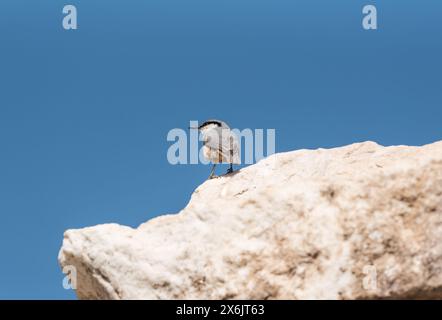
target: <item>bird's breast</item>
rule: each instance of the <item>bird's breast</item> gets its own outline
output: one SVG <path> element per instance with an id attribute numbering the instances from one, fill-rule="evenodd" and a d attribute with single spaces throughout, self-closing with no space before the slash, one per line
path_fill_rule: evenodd
<path id="1" fill-rule="evenodd" d="M 214 163 L 219 163 L 223 160 L 221 159 L 220 158 L 220 153 L 218 150 L 214 149 L 211 148 L 207 146 L 203 146 L 203 154 L 206 159 Z"/>

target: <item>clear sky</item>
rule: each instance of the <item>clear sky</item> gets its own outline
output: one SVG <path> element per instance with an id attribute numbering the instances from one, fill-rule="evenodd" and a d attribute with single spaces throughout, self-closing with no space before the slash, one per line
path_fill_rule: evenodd
<path id="1" fill-rule="evenodd" d="M 442 2 L 438 0 L 389 1 L 355 0 L 120 0 L 46 1 L 0 0 L 0 298 L 73 299 L 75 294 L 62 288 L 63 275 L 56 261 L 65 229 L 115 222 L 135 227 L 148 219 L 160 214 L 177 212 L 186 205 L 193 190 L 207 178 L 210 167 L 202 165 L 170 165 L 167 160 L 167 132 L 173 128 L 187 128 L 190 120 L 223 119 L 236 128 L 276 128 L 276 151 L 339 146 L 370 139 L 384 145 L 404 144 L 421 145 L 442 139 Z M 375 3 L 378 10 L 378 31 L 362 29 L 362 6 Z M 66 31 L 62 28 L 63 8 L 67 4 L 77 5 L 79 29 Z"/>

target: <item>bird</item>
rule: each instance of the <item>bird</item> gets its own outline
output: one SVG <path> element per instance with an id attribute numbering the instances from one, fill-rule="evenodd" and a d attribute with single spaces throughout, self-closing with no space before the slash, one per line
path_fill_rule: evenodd
<path id="1" fill-rule="evenodd" d="M 226 174 L 233 173 L 233 164 L 240 164 L 239 155 L 238 140 L 235 134 L 231 130 L 229 126 L 223 121 L 214 119 L 207 120 L 197 127 L 190 127 L 190 129 L 198 129 L 202 135 L 203 147 L 203 154 L 205 158 L 213 163 L 213 165 L 208 180 L 217 177 L 214 175 L 216 164 L 221 163 L 229 163 L 230 165 L 226 173 Z"/>

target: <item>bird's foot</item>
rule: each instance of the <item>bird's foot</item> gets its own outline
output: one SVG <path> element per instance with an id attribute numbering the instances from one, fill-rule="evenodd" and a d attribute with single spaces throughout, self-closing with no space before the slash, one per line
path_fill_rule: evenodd
<path id="1" fill-rule="evenodd" d="M 233 168 L 229 168 L 226 173 L 227 174 L 233 173 L 234 169 L 233 171 Z"/>
<path id="2" fill-rule="evenodd" d="M 213 174 L 211 174 L 208 178 L 208 180 L 216 178 L 218 178 L 218 176 Z"/>

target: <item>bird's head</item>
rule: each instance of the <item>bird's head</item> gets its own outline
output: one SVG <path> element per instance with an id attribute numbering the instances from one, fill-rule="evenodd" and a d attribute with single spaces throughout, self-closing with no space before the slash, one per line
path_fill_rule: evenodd
<path id="1" fill-rule="evenodd" d="M 197 127 L 189 127 L 189 129 L 197 129 L 202 132 L 216 128 L 230 129 L 229 128 L 229 126 L 224 122 L 220 120 L 212 119 L 204 122 L 200 125 Z"/>

